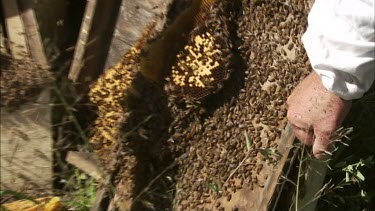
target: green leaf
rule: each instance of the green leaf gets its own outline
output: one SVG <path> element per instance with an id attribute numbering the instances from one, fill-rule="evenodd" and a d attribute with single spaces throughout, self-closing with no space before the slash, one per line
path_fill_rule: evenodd
<path id="1" fill-rule="evenodd" d="M 219 182 L 219 180 L 216 180 L 216 187 L 218 194 L 221 190 L 220 180 Z"/>
<path id="2" fill-rule="evenodd" d="M 349 172 L 353 172 L 353 166 L 352 165 L 348 165 L 342 169 L 344 170 L 342 171 Z"/>
<path id="3" fill-rule="evenodd" d="M 252 145 L 251 141 L 248 136 L 247 132 L 245 130 L 244 134 L 246 141 L 247 150 L 250 151 L 252 149 Z"/>
<path id="4" fill-rule="evenodd" d="M 362 198 L 363 197 L 366 197 L 367 195 L 366 190 L 365 192 L 362 188 L 361 193 Z"/>
<path id="5" fill-rule="evenodd" d="M 221 187 L 220 182 L 221 181 L 217 180 L 216 181 L 214 184 L 210 182 L 207 181 L 205 182 L 209 189 L 210 189 L 217 194 L 219 194 L 221 191 Z"/>
<path id="6" fill-rule="evenodd" d="M 259 148 L 258 151 L 266 158 L 264 159 L 269 159 L 270 151 L 269 149 Z"/>
<path id="7" fill-rule="evenodd" d="M 277 159 L 278 160 L 282 157 L 281 153 L 275 148 L 271 148 L 270 150 L 271 150 L 272 155 L 274 155 Z"/>
<path id="8" fill-rule="evenodd" d="M 347 182 L 351 181 L 350 180 L 349 172 L 346 172 L 346 176 L 345 181 Z"/>
<path id="9" fill-rule="evenodd" d="M 218 193 L 217 190 L 216 186 L 215 186 L 211 183 L 207 182 L 206 185 L 207 183 L 208 188 L 212 190 L 213 192 Z"/>
<path id="10" fill-rule="evenodd" d="M 78 179 L 81 180 L 86 180 L 87 178 L 86 174 L 82 173 L 80 175 L 79 173 Z"/>
<path id="11" fill-rule="evenodd" d="M 365 178 L 361 172 L 359 171 L 357 171 L 356 174 L 356 176 L 359 180 L 364 181 L 365 179 Z"/>

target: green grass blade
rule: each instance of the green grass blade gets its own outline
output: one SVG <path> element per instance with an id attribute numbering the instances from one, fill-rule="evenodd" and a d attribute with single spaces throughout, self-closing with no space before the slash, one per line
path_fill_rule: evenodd
<path id="1" fill-rule="evenodd" d="M 251 140 L 250 140 L 248 135 L 246 131 L 245 130 L 244 134 L 246 141 L 247 150 L 250 151 L 252 149 L 252 145 Z"/>

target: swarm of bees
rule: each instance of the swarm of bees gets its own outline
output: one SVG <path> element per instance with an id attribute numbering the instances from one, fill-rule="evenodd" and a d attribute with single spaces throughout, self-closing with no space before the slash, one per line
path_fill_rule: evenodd
<path id="1" fill-rule="evenodd" d="M 120 62 L 115 66 L 108 69 L 97 81 L 90 90 L 89 95 L 91 102 L 98 106 L 98 117 L 95 121 L 95 128 L 92 132 L 90 141 L 95 149 L 97 154 L 102 158 L 105 165 L 109 163 L 111 153 L 116 149 L 120 126 L 128 111 L 126 109 L 124 105 L 128 96 L 132 81 L 139 70 L 139 63 L 138 65 L 140 49 L 136 47 L 132 47 L 124 56 L 121 62 Z"/>
<path id="2" fill-rule="evenodd" d="M 245 69 L 236 69 L 232 72 L 230 84 L 225 84 L 222 90 L 207 103 L 209 109 L 211 104 L 222 99 L 225 95 L 230 96 L 209 116 L 202 121 L 195 121 L 190 126 L 179 131 L 183 135 L 174 135 L 174 142 L 177 146 L 181 143 L 190 142 L 187 151 L 188 157 L 181 162 L 180 178 L 177 182 L 176 210 L 209 210 L 213 208 L 219 210 L 236 209 L 232 204 L 239 203 L 239 197 L 242 189 L 250 190 L 256 187 L 263 187 L 268 175 L 261 174 L 262 168 L 270 163 L 262 153 L 252 153 L 245 159 L 247 154 L 245 134 L 246 132 L 256 149 L 276 149 L 281 133 L 287 124 L 286 115 L 287 110 L 285 103 L 288 96 L 295 85 L 309 73 L 310 65 L 300 40 L 307 24 L 308 4 L 299 2 L 251 1 L 242 1 L 241 11 L 237 18 L 237 35 L 240 43 L 236 48 L 240 49 L 240 54 L 244 63 Z M 242 76 L 241 71 L 245 74 L 243 81 L 236 79 L 236 75 Z M 237 83 L 239 91 L 233 95 L 233 88 Z M 212 185 L 219 184 L 220 190 L 213 190 Z"/>
<path id="3" fill-rule="evenodd" d="M 0 87 L 1 92 L 0 95 L 0 105 L 8 107 L 14 107 L 18 106 L 35 98 L 36 95 L 39 94 L 43 87 L 53 81 L 53 77 L 51 72 L 47 69 L 35 64 L 26 54 L 23 60 L 13 58 L 9 54 L 2 53 L 0 62 L 1 66 Z"/>
<path id="4" fill-rule="evenodd" d="M 178 168 L 168 174 L 176 189 L 173 201 L 156 199 L 149 195 L 137 200 L 153 202 L 157 209 L 166 209 L 173 203 L 174 210 L 223 210 L 229 208 L 238 209 L 229 204 L 236 204 L 242 189 L 250 190 L 256 187 L 262 188 L 267 176 L 261 173 L 264 166 L 270 165 L 268 158 L 258 150 L 248 154 L 245 133 L 255 149 L 276 149 L 280 135 L 286 124 L 286 99 L 295 85 L 309 73 L 310 65 L 300 40 L 307 24 L 307 16 L 310 6 L 308 0 L 302 1 L 218 1 L 208 1 L 210 6 L 200 14 L 195 27 L 188 38 L 187 44 L 177 53 L 175 62 L 170 68 L 165 87 L 147 80 L 139 72 L 140 47 L 126 54 L 123 61 L 113 68 L 108 69 L 95 85 L 90 94 L 92 101 L 99 106 L 99 118 L 96 123 L 102 130 L 97 129 L 99 136 L 91 141 L 98 143 L 95 148 L 104 160 L 108 160 L 108 153 L 118 147 L 118 142 L 123 144 L 123 166 L 119 171 L 116 181 L 120 199 L 130 203 L 137 191 L 135 185 L 128 185 L 137 180 L 151 181 L 153 175 L 140 171 L 140 164 L 144 162 L 155 167 L 154 172 L 160 172 L 172 162 L 178 162 Z M 104 140 L 109 140 L 107 150 L 103 150 Z M 137 204 L 139 209 L 144 205 Z M 138 172 L 139 179 L 134 176 Z"/>

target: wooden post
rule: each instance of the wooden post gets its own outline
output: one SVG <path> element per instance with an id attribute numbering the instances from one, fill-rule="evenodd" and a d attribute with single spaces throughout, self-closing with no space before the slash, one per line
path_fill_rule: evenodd
<path id="1" fill-rule="evenodd" d="M 5 17 L 6 29 L 8 37 L 10 51 L 14 58 L 18 59 L 22 59 L 29 54 L 28 53 L 28 52 L 26 40 L 24 26 L 21 18 L 19 14 L 18 6 L 17 1 L 13 0 L 2 0 L 3 11 Z"/>
<path id="2" fill-rule="evenodd" d="M 68 77 L 75 82 L 78 81 L 86 83 L 90 82 L 98 76 L 103 70 L 110 44 L 121 2 L 121 0 L 108 1 L 94 0 L 88 0 L 80 33 L 76 47 L 74 57 Z"/>
<path id="3" fill-rule="evenodd" d="M 278 150 L 282 156 L 275 167 L 269 167 L 268 170 L 268 175 L 269 175 L 264 187 L 263 191 L 260 195 L 258 201 L 258 205 L 256 210 L 263 211 L 267 211 L 275 193 L 276 187 L 278 185 L 283 169 L 284 166 L 288 157 L 290 150 L 295 139 L 292 129 L 289 125 L 287 125 L 280 139 Z"/>
<path id="4" fill-rule="evenodd" d="M 115 31 L 111 43 L 107 60 L 106 61 L 105 68 L 115 65 L 119 60 L 131 47 L 141 36 L 145 29 L 153 22 L 156 20 L 155 32 L 160 32 L 164 27 L 166 19 L 166 14 L 168 10 L 168 6 L 174 1 L 172 0 L 150 0 L 146 1 L 132 0 L 122 1 L 119 16 L 117 20 Z"/>
<path id="5" fill-rule="evenodd" d="M 306 172 L 304 174 L 306 177 L 305 184 L 303 184 L 305 191 L 305 193 L 303 197 L 299 199 L 299 205 L 298 210 L 301 211 L 315 211 L 318 201 L 320 194 L 319 196 L 319 191 L 322 189 L 326 174 L 327 170 L 327 163 L 314 159 L 308 161 L 308 168 Z"/>
<path id="6" fill-rule="evenodd" d="M 36 103 L 29 103 L 21 106 L 14 111 L 10 111 L 5 108 L 1 108 L 1 121 L 0 125 L 1 147 L 1 167 L 0 171 L 1 177 L 1 189 L 9 189 L 17 191 L 30 191 L 38 194 L 41 189 L 45 193 L 52 188 L 52 141 L 51 120 L 50 115 L 51 109 L 49 105 L 50 94 L 48 90 L 44 90 Z"/>
<path id="7" fill-rule="evenodd" d="M 24 27 L 27 43 L 28 44 L 31 58 L 40 65 L 45 68 L 48 68 L 48 63 L 44 50 L 39 31 L 39 29 L 33 8 L 33 5 L 32 0 L 19 0 L 20 7 L 21 11 L 21 17 L 24 24 Z"/>

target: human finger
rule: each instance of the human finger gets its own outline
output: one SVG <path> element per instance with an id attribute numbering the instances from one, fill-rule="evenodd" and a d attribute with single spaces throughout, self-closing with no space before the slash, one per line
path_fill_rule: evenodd
<path id="1" fill-rule="evenodd" d="M 313 145 L 314 141 L 313 136 L 313 130 L 310 128 L 302 128 L 297 126 L 293 124 L 291 124 L 291 128 L 293 129 L 294 134 L 299 141 L 300 141 L 304 144 L 309 145 Z"/>
<path id="2" fill-rule="evenodd" d="M 333 146 L 329 138 L 331 134 L 327 133 L 319 133 L 319 132 L 315 134 L 316 136 L 313 145 L 313 152 L 314 156 L 318 159 L 323 159 L 327 157 L 332 155 L 331 152 L 333 148 Z"/>

